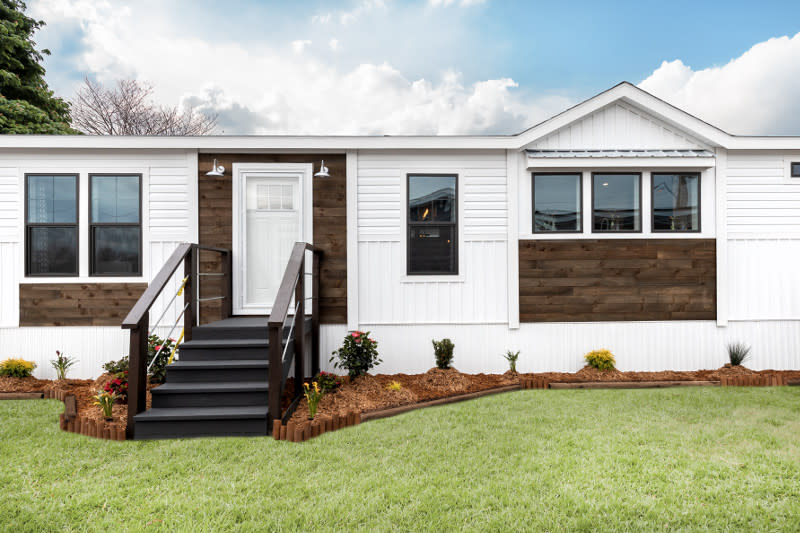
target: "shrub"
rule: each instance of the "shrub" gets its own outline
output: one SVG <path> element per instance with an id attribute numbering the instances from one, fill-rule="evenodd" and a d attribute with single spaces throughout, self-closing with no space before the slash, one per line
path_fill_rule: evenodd
<path id="1" fill-rule="evenodd" d="M 370 332 L 354 331 L 346 336 L 341 347 L 332 353 L 333 355 L 329 360 L 333 363 L 335 368 L 340 368 L 345 369 L 350 377 L 355 377 L 365 375 L 371 369 L 382 362 L 378 355 L 377 347 L 378 343 L 373 339 L 369 337 Z M 338 361 L 334 361 L 338 356 Z"/>
<path id="2" fill-rule="evenodd" d="M 519 357 L 520 351 L 514 352 L 507 350 L 507 353 L 501 355 L 508 361 L 509 365 L 509 370 L 513 373 L 517 373 L 516 367 L 516 363 Z"/>
<path id="3" fill-rule="evenodd" d="M 314 419 L 316 414 L 317 408 L 320 401 L 324 395 L 324 391 L 319 386 L 317 382 L 313 382 L 311 386 L 307 383 L 303 383 L 305 391 L 304 395 L 308 401 L 309 413 L 309 418 Z"/>
<path id="4" fill-rule="evenodd" d="M 122 401 L 127 401 L 128 379 L 128 371 L 116 373 L 113 379 L 104 385 L 104 391 L 113 394 Z"/>
<path id="5" fill-rule="evenodd" d="M 448 337 L 440 341 L 432 340 L 435 354 L 436 366 L 441 369 L 446 369 L 450 368 L 453 360 L 454 345 Z"/>
<path id="6" fill-rule="evenodd" d="M 166 371 L 175 341 L 172 339 L 165 340 L 155 335 L 151 335 L 148 339 L 148 344 L 146 366 L 150 369 L 149 374 L 149 383 L 163 383 L 166 378 Z M 129 357 L 125 356 L 117 361 L 111 361 L 103 365 L 105 371 L 112 374 L 117 374 L 129 371 Z M 161 348 L 156 363 L 150 368 L 150 364 L 155 356 Z"/>
<path id="7" fill-rule="evenodd" d="M 108 373 L 113 374 L 117 374 L 123 372 L 127 372 L 129 369 L 129 360 L 128 356 L 125 356 L 119 360 L 115 361 L 109 361 L 103 365 L 103 369 Z"/>
<path id="8" fill-rule="evenodd" d="M 396 381 L 391 381 L 390 383 L 386 385 L 386 390 L 398 391 L 402 390 L 402 385 L 400 382 Z"/>
<path id="9" fill-rule="evenodd" d="M 748 359 L 751 349 L 751 347 L 742 342 L 727 343 L 727 348 L 730 364 L 733 366 L 740 366 Z"/>
<path id="10" fill-rule="evenodd" d="M 613 354 L 607 349 L 601 349 L 599 350 L 594 350 L 584 355 L 584 357 L 588 365 L 599 370 L 611 370 L 615 368 L 615 359 Z"/>
<path id="11" fill-rule="evenodd" d="M 73 366 L 77 361 L 77 359 L 69 357 L 57 350 L 56 352 L 57 358 L 50 361 L 51 364 L 56 371 L 58 380 L 62 380 L 66 379 L 66 375 L 69 368 Z"/>
<path id="12" fill-rule="evenodd" d="M 322 371 L 314 378 L 314 381 L 318 383 L 320 388 L 326 393 L 330 392 L 334 392 L 341 384 L 338 376 Z"/>
<path id="13" fill-rule="evenodd" d="M 0 376 L 15 377 L 21 378 L 30 377 L 37 365 L 33 362 L 20 359 L 9 358 L 0 363 Z"/>

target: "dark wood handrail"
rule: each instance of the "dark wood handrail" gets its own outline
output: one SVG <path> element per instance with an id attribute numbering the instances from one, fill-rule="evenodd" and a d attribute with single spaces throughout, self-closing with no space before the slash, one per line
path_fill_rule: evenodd
<path id="1" fill-rule="evenodd" d="M 175 250 L 155 277 L 149 284 L 147 288 L 123 321 L 121 327 L 124 329 L 132 329 L 138 327 L 142 319 L 152 306 L 167 284 L 176 270 L 184 261 L 186 257 L 192 250 L 192 244 L 188 243 L 182 243 Z"/>
<path id="2" fill-rule="evenodd" d="M 282 418 L 281 402 L 284 386 L 284 368 L 293 357 L 295 370 L 295 398 L 302 394 L 302 382 L 304 378 L 304 364 L 306 340 L 306 320 L 305 307 L 306 289 L 305 255 L 308 250 L 313 254 L 312 266 L 311 351 L 311 371 L 314 376 L 319 369 L 319 318 L 318 314 L 319 282 L 319 260 L 321 253 L 308 243 L 296 242 L 293 248 L 268 320 L 269 358 L 269 382 L 268 403 L 269 425 L 270 429 L 274 420 Z M 283 360 L 284 347 L 283 331 L 293 297 L 295 302 L 293 322 L 293 338 L 286 340 L 287 348 L 292 347 L 287 352 L 287 361 Z"/>
<path id="3" fill-rule="evenodd" d="M 290 304 L 296 288 L 298 277 L 303 274 L 300 267 L 304 266 L 304 255 L 306 250 L 314 252 L 317 250 L 311 245 L 304 242 L 296 242 L 293 248 L 277 294 L 268 321 L 268 327 L 277 326 L 282 327 L 287 317 Z"/>

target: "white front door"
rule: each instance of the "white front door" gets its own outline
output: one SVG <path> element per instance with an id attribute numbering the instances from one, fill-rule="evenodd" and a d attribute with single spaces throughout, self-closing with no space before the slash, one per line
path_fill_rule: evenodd
<path id="1" fill-rule="evenodd" d="M 270 312 L 277 293 L 294 244 L 299 241 L 311 242 L 311 164 L 233 164 L 234 184 L 234 247 L 233 254 L 234 312 L 238 314 L 264 314 Z"/>

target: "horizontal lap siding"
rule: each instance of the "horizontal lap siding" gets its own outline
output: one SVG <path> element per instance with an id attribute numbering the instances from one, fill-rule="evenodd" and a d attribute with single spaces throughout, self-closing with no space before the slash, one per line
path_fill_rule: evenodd
<path id="1" fill-rule="evenodd" d="M 147 283 L 55 283 L 19 284 L 20 310 L 20 327 L 41 326 L 119 326 L 132 307 L 147 287 Z"/>
<path id="2" fill-rule="evenodd" d="M 608 239 L 598 240 L 519 241 L 519 268 L 520 320 L 524 322 L 569 322 L 661 320 L 711 320 L 716 318 L 716 248 L 714 239 L 646 239 Z"/>
<path id="3" fill-rule="evenodd" d="M 791 179 L 786 173 L 786 162 L 783 154 L 765 153 L 735 154 L 728 155 L 727 184 L 727 224 L 729 233 L 743 232 L 752 233 L 800 233 L 800 178 Z M 800 154 L 795 159 L 800 160 Z"/>
<path id="4" fill-rule="evenodd" d="M 326 154 L 200 154 L 198 164 L 199 194 L 199 244 L 232 249 L 232 178 L 229 170 L 221 177 L 206 176 L 215 159 L 227 169 L 233 169 L 233 163 L 312 163 L 317 166 L 323 158 L 331 176 L 327 179 L 313 178 L 313 244 L 323 253 L 320 265 L 320 319 L 322 323 L 338 324 L 346 322 L 347 301 L 346 258 L 346 167 L 344 155 Z M 221 317 L 221 305 L 218 301 L 201 303 L 201 319 L 203 324 Z M 215 253 L 201 252 L 201 271 L 206 272 L 220 272 L 220 255 Z M 221 294 L 221 284 L 210 278 L 201 282 L 201 295 L 206 296 L 217 296 Z"/>
<path id="5" fill-rule="evenodd" d="M 359 321 L 363 323 L 399 324 L 496 323 L 507 321 L 507 185 L 505 152 L 493 151 L 452 152 L 431 150 L 411 153 L 396 151 L 360 151 L 358 157 Z M 403 225 L 403 212 L 406 208 L 404 180 L 412 173 L 457 174 L 461 208 L 458 215 L 460 238 L 459 276 L 453 281 L 444 276 L 431 280 L 406 276 L 405 238 L 407 229 Z"/>

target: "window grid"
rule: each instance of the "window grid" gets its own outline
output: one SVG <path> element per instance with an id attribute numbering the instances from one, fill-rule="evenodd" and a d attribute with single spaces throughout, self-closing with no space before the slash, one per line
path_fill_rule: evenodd
<path id="1" fill-rule="evenodd" d="M 142 276 L 142 249 L 143 245 L 142 232 L 142 178 L 141 174 L 125 174 L 116 173 L 112 174 L 89 174 L 89 210 L 89 275 L 95 277 L 111 276 L 115 277 L 136 276 Z M 136 178 L 138 183 L 138 222 L 94 222 L 93 203 L 91 200 L 94 180 L 92 179 L 101 177 Z M 137 254 L 138 258 L 136 270 L 131 272 L 97 272 L 95 268 L 95 242 L 96 230 L 103 228 L 138 228 L 138 239 Z"/>
<path id="2" fill-rule="evenodd" d="M 79 176 L 75 174 L 25 174 L 25 207 L 25 275 L 29 277 L 75 277 L 79 275 L 78 268 L 79 259 L 78 242 L 79 185 Z M 31 179 L 37 177 L 68 178 L 72 178 L 75 183 L 75 196 L 74 221 L 70 223 L 64 222 L 30 222 L 31 217 L 30 206 L 30 195 Z M 33 261 L 32 236 L 37 228 L 74 228 L 74 240 L 72 244 L 75 260 L 73 269 L 69 271 L 55 272 L 33 272 Z M 53 191 L 52 205 L 56 204 L 55 191 Z M 41 214 L 41 204 L 39 208 Z"/>

